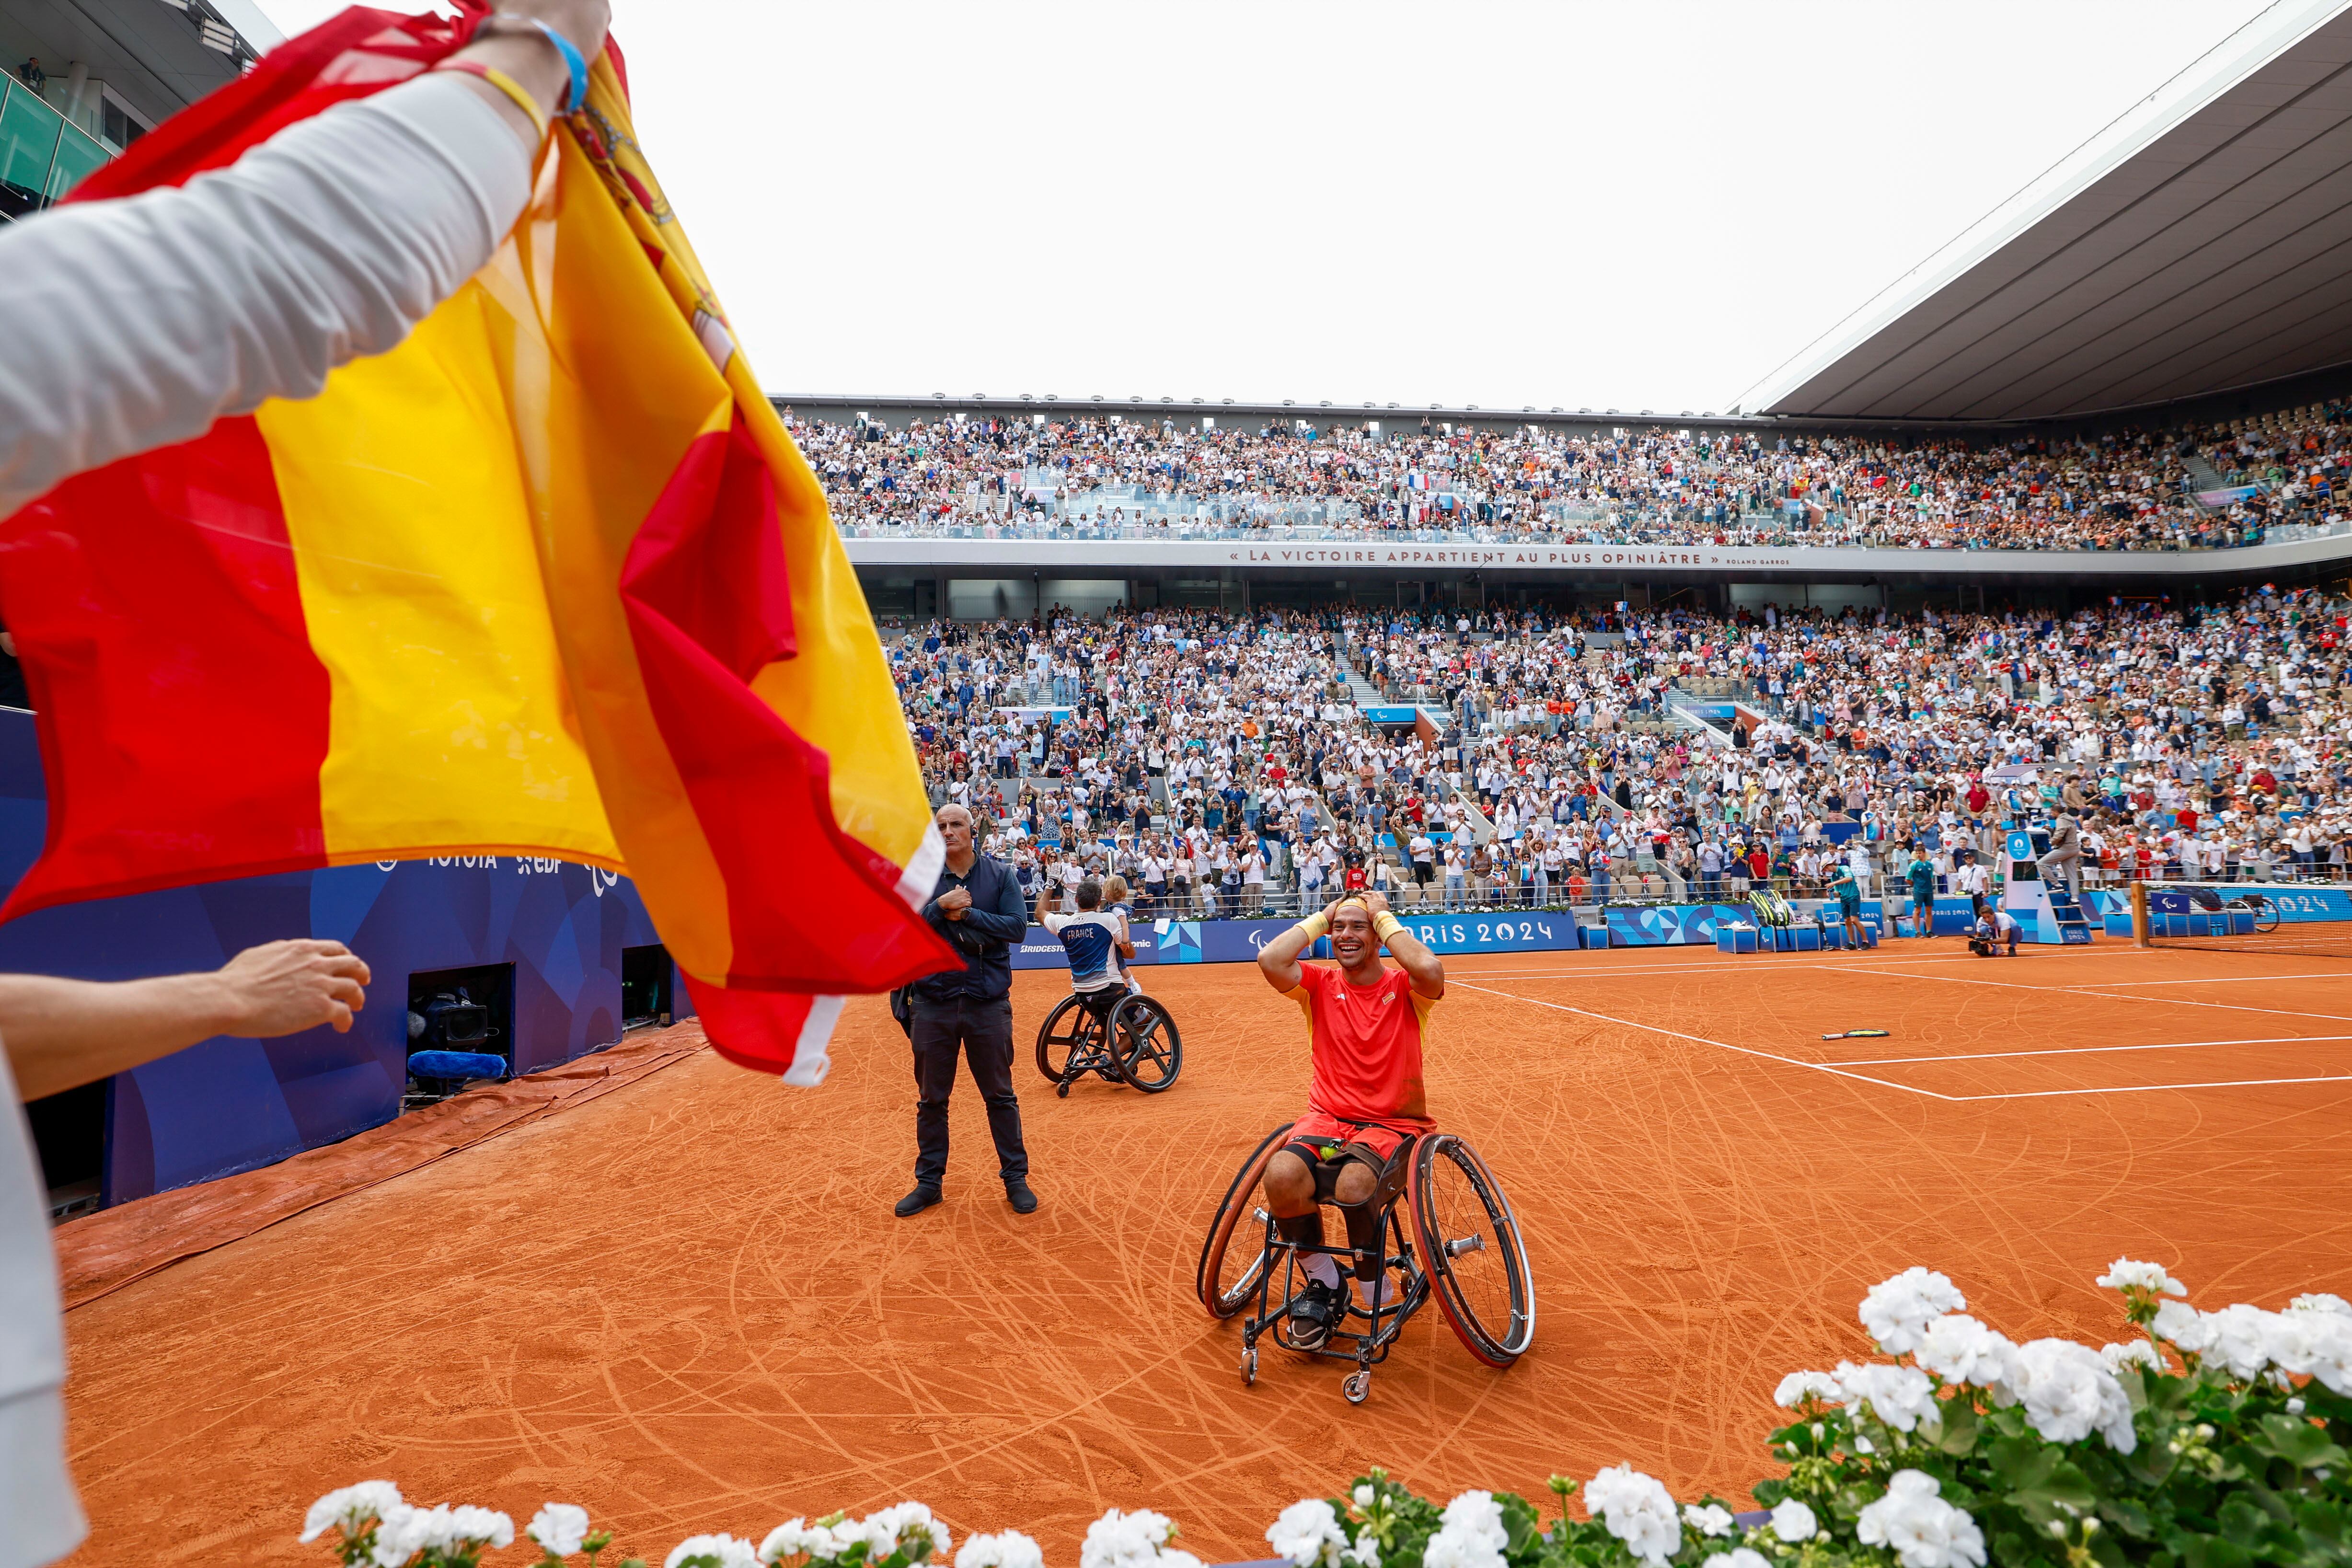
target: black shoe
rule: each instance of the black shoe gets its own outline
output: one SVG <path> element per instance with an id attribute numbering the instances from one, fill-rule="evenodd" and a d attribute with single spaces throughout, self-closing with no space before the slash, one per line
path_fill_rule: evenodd
<path id="1" fill-rule="evenodd" d="M 1311 1351 L 1322 1348 L 1347 1310 L 1343 1291 L 1310 1278 L 1301 1291 L 1292 1298 L 1287 1308 L 1290 1342 L 1296 1349 Z"/>
<path id="2" fill-rule="evenodd" d="M 1035 1212 L 1039 1205 L 1039 1200 L 1024 1178 L 1015 1177 L 1007 1180 L 1004 1184 L 1007 1199 L 1016 1214 L 1026 1215 Z"/>
<path id="3" fill-rule="evenodd" d="M 901 1218 L 910 1217 L 942 1202 L 942 1192 L 935 1187 L 919 1185 L 895 1205 L 895 1214 Z"/>

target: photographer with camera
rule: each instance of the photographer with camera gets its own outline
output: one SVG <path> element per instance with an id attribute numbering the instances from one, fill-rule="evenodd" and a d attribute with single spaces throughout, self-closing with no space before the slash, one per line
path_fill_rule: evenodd
<path id="1" fill-rule="evenodd" d="M 965 967 L 923 977 L 910 987 L 908 1028 L 918 1087 L 916 1187 L 895 1205 L 898 1217 L 909 1217 L 940 1202 L 949 1151 L 948 1107 L 961 1050 L 984 1100 L 1008 1200 L 1018 1214 L 1033 1213 L 1039 1203 L 1030 1185 L 1017 1097 L 1013 1089 L 1010 947 L 1025 936 L 1029 911 L 1013 868 L 977 850 L 973 816 L 961 805 L 940 807 L 934 820 L 946 849 L 945 863 L 923 917 L 964 956 Z"/>

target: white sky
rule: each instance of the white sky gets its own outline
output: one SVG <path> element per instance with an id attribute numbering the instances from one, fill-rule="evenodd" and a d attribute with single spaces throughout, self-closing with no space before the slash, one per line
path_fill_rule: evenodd
<path id="1" fill-rule="evenodd" d="M 2257 12 L 2264 0 L 1975 0 L 1972 5 L 1658 0 L 1646 4 L 1103 4 L 614 0 L 642 141 L 771 392 L 1153 396 L 1715 411 Z M 289 35 L 341 8 L 332 0 L 259 0 Z"/>

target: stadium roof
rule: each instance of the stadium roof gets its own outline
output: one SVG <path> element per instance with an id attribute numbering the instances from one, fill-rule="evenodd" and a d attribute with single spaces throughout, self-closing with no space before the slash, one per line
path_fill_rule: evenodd
<path id="1" fill-rule="evenodd" d="M 2352 0 L 2279 0 L 1741 396 L 1737 410 L 1752 415 L 1869 420 L 2005 421 L 2089 415 L 2203 395 L 2352 363 Z"/>

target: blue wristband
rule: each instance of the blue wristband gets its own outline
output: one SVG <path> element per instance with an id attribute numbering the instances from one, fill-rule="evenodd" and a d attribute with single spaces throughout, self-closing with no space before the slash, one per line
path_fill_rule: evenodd
<path id="1" fill-rule="evenodd" d="M 569 39 L 545 21 L 535 18 L 524 18 L 540 30 L 558 49 L 567 68 L 571 89 L 568 100 L 562 107 L 562 112 L 572 113 L 583 105 L 588 87 L 588 65 L 579 50 Z"/>

